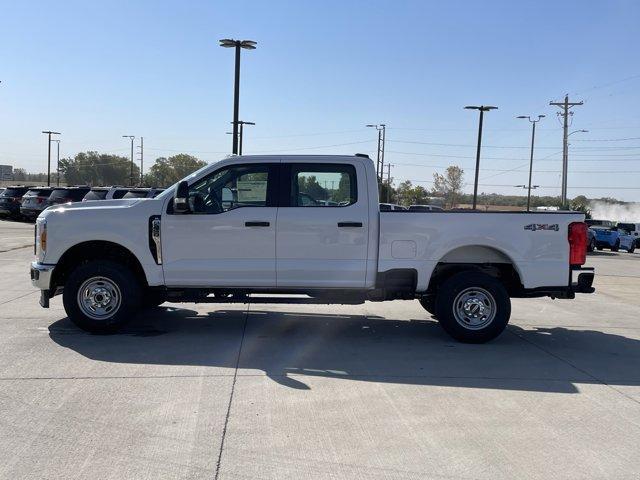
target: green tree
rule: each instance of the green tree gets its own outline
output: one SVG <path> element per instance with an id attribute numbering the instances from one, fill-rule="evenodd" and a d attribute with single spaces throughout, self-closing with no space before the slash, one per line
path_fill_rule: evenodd
<path id="1" fill-rule="evenodd" d="M 145 177 L 145 184 L 150 186 L 167 187 L 179 181 L 190 174 L 206 165 L 207 163 L 193 156 L 186 154 L 178 154 L 167 158 L 163 157 L 157 158 L 154 164 L 150 169 L 149 173 Z"/>
<path id="2" fill-rule="evenodd" d="M 433 173 L 434 183 L 433 191 L 434 195 L 444 197 L 445 201 L 445 206 L 452 208 L 456 206 L 459 197 L 462 191 L 464 170 L 457 166 L 453 165 L 448 167 L 444 175 L 437 173 Z"/>
<path id="3" fill-rule="evenodd" d="M 131 171 L 132 167 L 130 159 L 120 156 L 105 154 L 100 154 L 94 151 L 78 153 L 74 158 L 60 159 L 60 172 L 64 177 L 68 185 L 80 184 L 99 185 L 129 185 L 131 181 Z M 140 174 L 139 166 L 133 164 L 133 183 L 137 185 Z"/>

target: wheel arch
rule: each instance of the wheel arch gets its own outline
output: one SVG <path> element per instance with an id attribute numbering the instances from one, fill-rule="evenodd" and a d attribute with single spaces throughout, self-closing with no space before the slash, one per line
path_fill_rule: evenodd
<path id="1" fill-rule="evenodd" d="M 454 247 L 441 256 L 431 274 L 428 286 L 427 293 L 435 293 L 439 285 L 453 275 L 463 271 L 480 271 L 500 280 L 512 296 L 523 289 L 522 277 L 517 265 L 509 254 L 498 248 L 491 246 L 478 244 Z"/>
<path id="2" fill-rule="evenodd" d="M 141 286 L 148 286 L 147 278 L 141 263 L 135 255 L 126 247 L 118 243 L 104 240 L 94 240 L 79 243 L 72 246 L 65 251 L 58 261 L 54 270 L 51 282 L 51 289 L 54 293 L 59 287 L 63 287 L 71 271 L 77 266 L 92 260 L 105 259 L 118 263 L 129 268 L 140 283 Z"/>

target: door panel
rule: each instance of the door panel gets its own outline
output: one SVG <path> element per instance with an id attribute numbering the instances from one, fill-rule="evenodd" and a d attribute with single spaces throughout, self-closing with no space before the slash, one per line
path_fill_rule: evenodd
<path id="1" fill-rule="evenodd" d="M 183 214 L 173 214 L 171 208 L 162 218 L 162 247 L 165 282 L 168 286 L 214 287 L 248 287 L 255 286 L 276 287 L 276 275 L 275 248 L 277 211 L 275 193 L 277 182 L 277 164 L 259 163 L 226 166 L 189 185 L 189 202 L 191 213 Z"/>
<path id="2" fill-rule="evenodd" d="M 286 206 L 279 207 L 276 243 L 277 269 L 277 286 L 282 287 L 364 287 L 365 283 L 368 239 L 368 211 L 364 173 L 359 170 L 359 165 L 295 164 L 283 169 L 288 172 L 289 186 L 289 200 Z"/>
<path id="3" fill-rule="evenodd" d="M 166 285 L 171 286 L 275 286 L 275 240 L 277 207 L 244 207 L 216 215 L 167 215 L 162 221 L 162 237 L 163 265 Z M 268 223 L 268 226 L 246 226 L 249 222 Z"/>

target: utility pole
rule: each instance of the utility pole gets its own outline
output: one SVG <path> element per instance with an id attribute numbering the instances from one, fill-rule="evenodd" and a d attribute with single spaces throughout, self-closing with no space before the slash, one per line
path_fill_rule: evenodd
<path id="1" fill-rule="evenodd" d="M 571 107 L 584 105 L 582 101 L 578 102 L 569 102 L 568 93 L 565 97 L 563 102 L 550 102 L 548 105 L 560 107 L 561 111 L 557 114 L 563 118 L 563 158 L 562 177 L 561 198 L 561 202 L 563 209 L 567 204 L 567 183 L 568 161 L 568 140 L 569 116 L 574 114 L 570 110 Z"/>
<path id="2" fill-rule="evenodd" d="M 144 152 L 144 141 L 143 137 L 140 137 L 140 146 L 138 147 L 140 150 L 140 186 L 144 186 L 143 164 Z"/>
<path id="3" fill-rule="evenodd" d="M 131 153 L 130 158 L 131 162 L 130 171 L 130 186 L 134 185 L 133 171 L 134 161 L 134 142 L 135 136 L 131 135 L 124 135 L 121 137 L 125 138 L 129 138 L 131 142 Z"/>
<path id="4" fill-rule="evenodd" d="M 48 136 L 48 157 L 47 178 L 47 186 L 50 186 L 50 175 L 51 171 L 50 167 L 51 159 L 51 135 L 59 135 L 62 133 L 50 131 L 42 131 L 43 134 L 47 134 Z"/>
<path id="5" fill-rule="evenodd" d="M 382 185 L 384 178 L 384 156 L 386 133 L 386 124 L 367 124 L 366 127 L 370 127 L 375 128 L 378 132 L 378 148 L 377 152 L 376 173 L 378 181 L 380 192 L 382 192 Z"/>
<path id="6" fill-rule="evenodd" d="M 387 183 L 386 198 L 386 202 L 389 203 L 391 199 L 390 197 L 391 183 L 390 177 L 390 173 L 391 167 L 395 165 L 390 164 L 387 164 L 387 180 L 386 185 Z"/>

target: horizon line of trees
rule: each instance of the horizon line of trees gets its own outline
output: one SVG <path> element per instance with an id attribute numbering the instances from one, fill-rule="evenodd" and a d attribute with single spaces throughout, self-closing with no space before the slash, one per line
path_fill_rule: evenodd
<path id="1" fill-rule="evenodd" d="M 182 153 L 167 157 L 158 157 L 141 181 L 139 166 L 134 163 L 132 168 L 130 159 L 123 156 L 87 151 L 60 160 L 60 170 L 61 182 L 70 185 L 129 185 L 161 187 L 167 187 L 208 164 L 192 155 Z M 464 182 L 464 171 L 460 166 L 450 165 L 443 174 L 433 173 L 433 186 L 428 189 L 420 185 L 416 185 L 409 179 L 394 185 L 393 179 L 381 185 L 381 201 L 408 206 L 414 204 L 428 204 L 438 197 L 446 208 L 454 208 L 460 205 L 471 204 L 473 196 L 463 192 Z M 509 195 L 481 192 L 478 196 L 478 205 L 511 206 L 526 207 L 527 195 Z M 616 204 L 623 204 L 627 203 L 611 197 L 594 198 L 590 199 L 580 194 L 571 200 L 571 208 L 589 213 L 589 202 L 594 201 Z M 43 183 L 47 181 L 47 173 L 28 173 L 24 168 L 14 168 L 14 181 L 22 181 Z M 561 206 L 560 197 L 547 195 L 540 196 L 531 195 L 531 208 L 542 206 Z M 51 175 L 52 184 L 56 184 L 57 174 L 54 170 Z"/>

